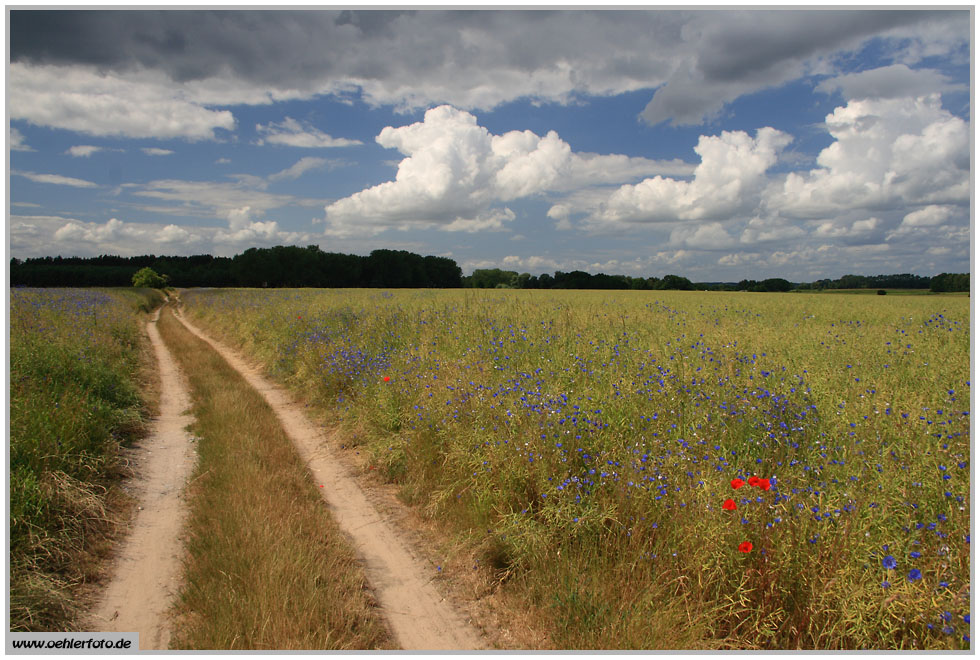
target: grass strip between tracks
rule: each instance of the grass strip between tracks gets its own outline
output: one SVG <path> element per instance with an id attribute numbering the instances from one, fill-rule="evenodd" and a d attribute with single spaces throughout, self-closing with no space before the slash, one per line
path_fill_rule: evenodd
<path id="1" fill-rule="evenodd" d="M 185 577 L 177 607 L 178 618 L 172 646 L 185 649 L 366 649 L 391 648 L 390 638 L 378 611 L 373 607 L 362 570 L 319 495 L 317 488 L 269 405 L 212 348 L 183 328 L 168 309 L 161 316 L 159 330 L 190 382 L 196 420 L 193 430 L 199 438 L 199 463 L 188 491 L 190 509 Z"/>

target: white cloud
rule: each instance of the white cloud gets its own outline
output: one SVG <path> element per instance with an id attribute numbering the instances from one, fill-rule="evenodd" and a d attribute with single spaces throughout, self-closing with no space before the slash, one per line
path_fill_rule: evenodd
<path id="1" fill-rule="evenodd" d="M 315 237 L 307 233 L 282 231 L 276 221 L 246 222 L 235 228 L 184 226 L 172 224 L 124 222 L 116 218 L 100 223 L 56 216 L 11 216 L 10 221 L 10 251 L 20 257 L 60 255 L 94 256 L 102 254 L 137 255 L 152 251 L 169 254 L 195 254 L 208 253 L 223 256 L 230 256 L 252 246 L 267 247 L 280 244 L 306 245 L 316 241 Z"/>
<path id="2" fill-rule="evenodd" d="M 86 180 L 54 174 L 41 174 L 32 172 L 11 170 L 10 174 L 26 178 L 37 183 L 43 183 L 68 186 L 82 188 L 91 188 L 98 187 L 98 184 Z"/>
<path id="3" fill-rule="evenodd" d="M 740 253 L 732 253 L 724 255 L 718 259 L 717 264 L 724 266 L 738 267 L 755 264 L 760 260 L 760 253 L 738 252 Z"/>
<path id="4" fill-rule="evenodd" d="M 792 139 L 789 135 L 767 126 L 758 130 L 754 139 L 743 131 L 723 132 L 718 136 L 701 136 L 695 150 L 701 157 L 691 182 L 658 176 L 633 185 L 624 185 L 610 195 L 588 219 L 589 224 L 600 227 L 624 223 L 672 222 L 684 220 L 722 219 L 754 211 L 758 207 L 763 190 L 768 182 L 765 172 L 776 163 L 779 154 Z"/>
<path id="5" fill-rule="evenodd" d="M 88 157 L 95 153 L 103 150 L 102 147 L 90 145 L 76 145 L 70 147 L 65 153 L 74 157 Z"/>
<path id="6" fill-rule="evenodd" d="M 123 188 L 136 196 L 175 203 L 173 206 L 155 206 L 153 212 L 166 212 L 180 215 L 218 218 L 225 219 L 229 217 L 229 212 L 248 206 L 255 214 L 262 214 L 272 209 L 297 204 L 305 204 L 304 200 L 288 195 L 273 194 L 254 188 L 253 182 L 231 183 L 166 179 L 151 181 L 145 184 L 123 184 Z M 320 203 L 312 201 L 308 204 Z"/>
<path id="7" fill-rule="evenodd" d="M 166 226 L 157 233 L 157 242 L 168 244 L 171 243 L 185 243 L 191 238 L 192 234 L 185 229 L 173 224 Z"/>
<path id="8" fill-rule="evenodd" d="M 225 110 L 212 110 L 183 99 L 179 89 L 161 72 L 141 72 L 125 76 L 113 73 L 100 74 L 95 69 L 79 66 L 35 65 L 12 61 L 8 68 L 8 107 L 11 119 L 23 120 L 39 126 L 45 126 L 99 136 L 118 136 L 140 138 L 181 138 L 190 140 L 215 139 L 215 129 L 234 130 L 235 123 L 232 113 Z"/>
<path id="9" fill-rule="evenodd" d="M 247 205 L 242 207 L 229 210 L 227 214 L 228 217 L 229 227 L 232 231 L 236 231 L 247 228 L 251 223 L 252 208 Z"/>
<path id="10" fill-rule="evenodd" d="M 615 155 L 577 154 L 553 131 L 542 137 L 530 131 L 513 131 L 496 136 L 480 125 L 472 114 L 449 106 L 439 106 L 426 112 L 422 122 L 400 127 L 385 127 L 375 139 L 382 147 L 399 150 L 405 157 L 399 164 L 395 179 L 361 191 L 331 204 L 325 209 L 329 233 L 342 234 L 356 230 L 378 233 L 388 228 L 439 227 L 447 230 L 497 228 L 514 217 L 512 212 L 495 204 L 545 193 L 608 182 L 620 182 L 645 174 L 662 171 L 690 172 L 690 167 L 678 161 L 663 162 Z M 551 218 L 561 213 L 560 207 L 548 212 Z"/>
<path id="11" fill-rule="evenodd" d="M 144 154 L 152 156 L 162 156 L 171 155 L 175 152 L 173 150 L 151 147 L 147 147 L 145 148 L 141 148 L 141 150 Z"/>
<path id="12" fill-rule="evenodd" d="M 142 233 L 138 229 L 126 226 L 123 222 L 115 218 L 111 218 L 102 226 L 95 223 L 82 223 L 74 221 L 69 222 L 55 232 L 53 238 L 58 242 L 73 242 L 107 243 L 124 235 L 133 237 Z"/>
<path id="13" fill-rule="evenodd" d="M 739 239 L 742 244 L 752 244 L 761 242 L 782 241 L 798 239 L 807 234 L 803 229 L 795 225 L 790 224 L 779 218 L 768 218 L 754 217 L 747 222 Z"/>
<path id="14" fill-rule="evenodd" d="M 505 222 L 512 222 L 515 218 L 515 214 L 508 208 L 501 209 L 491 209 L 472 218 L 456 218 L 444 227 L 445 231 L 455 232 L 460 231 L 469 233 L 473 233 L 481 231 L 488 231 L 502 230 Z M 402 227 L 404 231 L 409 227 Z"/>
<path id="15" fill-rule="evenodd" d="M 670 241 L 671 245 L 684 246 L 695 249 L 714 250 L 729 248 L 734 244 L 733 240 L 720 222 L 711 222 L 697 225 L 682 225 L 675 227 L 671 233 Z"/>
<path id="16" fill-rule="evenodd" d="M 933 205 L 911 212 L 904 216 L 901 225 L 903 227 L 933 227 L 942 224 L 950 218 L 954 212 L 954 208 L 949 206 L 938 206 Z"/>
<path id="17" fill-rule="evenodd" d="M 946 238 L 958 229 L 954 226 L 969 210 L 948 205 L 929 205 L 906 214 L 897 228 L 887 234 L 886 240 L 890 241 L 895 239 L 908 240 L 921 240 L 926 238 L 933 240 Z"/>
<path id="18" fill-rule="evenodd" d="M 266 125 L 256 124 L 256 131 L 262 136 L 256 144 L 274 144 L 306 148 L 330 148 L 351 146 L 362 144 L 359 140 L 332 137 L 307 123 L 301 123 L 287 116 L 283 122 L 271 122 Z"/>
<path id="19" fill-rule="evenodd" d="M 814 235 L 821 238 L 833 238 L 866 236 L 879 226 L 880 222 L 878 218 L 873 217 L 855 221 L 849 224 L 839 222 L 829 221 L 820 223 L 814 231 Z"/>
<path id="20" fill-rule="evenodd" d="M 214 164 L 229 164 L 232 162 L 229 158 L 225 158 L 224 157 L 217 159 Z"/>
<path id="21" fill-rule="evenodd" d="M 826 124 L 835 141 L 820 153 L 817 160 L 818 168 L 806 173 L 792 173 L 787 176 L 781 190 L 774 191 L 767 202 L 782 214 L 799 217 L 818 217 L 858 208 L 877 208 L 900 203 L 967 203 L 969 199 L 969 145 L 967 124 L 942 108 L 939 94 L 915 98 L 852 101 L 827 116 Z"/>
<path id="22" fill-rule="evenodd" d="M 267 178 L 271 181 L 299 179 L 306 172 L 324 167 L 328 163 L 327 159 L 312 157 L 303 157 L 289 168 L 273 174 Z"/>
<path id="23" fill-rule="evenodd" d="M 8 140 L 9 149 L 12 151 L 36 151 L 25 143 L 23 135 L 15 127 L 9 127 Z"/>

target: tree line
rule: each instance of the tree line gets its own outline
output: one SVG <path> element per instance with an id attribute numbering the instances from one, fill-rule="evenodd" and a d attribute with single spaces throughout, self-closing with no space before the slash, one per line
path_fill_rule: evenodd
<path id="1" fill-rule="evenodd" d="M 579 270 L 536 275 L 500 269 L 478 269 L 466 277 L 453 259 L 446 257 L 424 256 L 401 250 L 374 249 L 368 256 L 324 252 L 316 245 L 251 248 L 231 258 L 200 255 L 183 257 L 146 255 L 131 257 L 105 255 L 97 257 L 46 257 L 10 260 L 10 286 L 61 287 L 130 286 L 136 273 L 146 268 L 161 276 L 170 287 L 284 287 L 357 288 L 484 288 L 642 290 L 707 290 L 772 292 L 849 289 L 928 289 L 935 292 L 970 291 L 970 274 L 942 274 L 932 277 L 904 274 L 866 276 L 849 274 L 835 280 L 823 279 L 808 283 L 794 283 L 781 278 L 732 282 L 693 282 L 686 277 L 670 274 L 660 277 L 634 277 L 623 275 L 592 274 Z"/>
<path id="2" fill-rule="evenodd" d="M 48 257 L 10 260 L 10 282 L 12 286 L 50 287 L 55 286 L 131 286 L 133 276 L 145 267 L 164 277 L 170 287 L 223 287 L 422 288 L 453 288 L 462 286 L 462 270 L 453 259 L 436 256 L 422 256 L 405 251 L 375 250 L 368 256 L 323 252 L 316 244 L 307 247 L 279 246 L 268 248 L 251 248 L 231 258 L 206 255 L 176 257 L 148 255 L 133 257 L 103 256 L 90 258 L 72 257 Z"/>
<path id="3" fill-rule="evenodd" d="M 929 289 L 935 292 L 968 292 L 970 288 L 970 274 L 942 274 L 931 278 L 910 274 L 864 276 L 860 275 L 846 275 L 836 280 L 824 279 L 809 283 L 794 283 L 782 278 L 770 278 L 759 281 L 744 279 L 737 283 L 723 282 L 693 282 L 684 277 L 670 274 L 663 277 L 633 277 L 622 275 L 591 274 L 581 271 L 566 273 L 559 271 L 553 275 L 543 274 L 538 276 L 493 268 L 475 270 L 472 275 L 463 278 L 463 286 L 477 288 L 572 289 L 695 290 L 772 292 L 856 289 Z"/>

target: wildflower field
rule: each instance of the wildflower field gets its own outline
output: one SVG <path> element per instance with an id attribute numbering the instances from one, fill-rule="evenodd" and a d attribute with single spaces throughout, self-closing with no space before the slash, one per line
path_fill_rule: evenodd
<path id="1" fill-rule="evenodd" d="M 527 612 L 556 648 L 794 648 L 827 649 L 970 648 L 970 298 L 955 296 L 875 296 L 623 291 L 619 292 L 467 290 L 196 290 L 182 294 L 190 319 L 249 353 L 331 419 L 385 478 L 400 485 L 403 498 L 451 531 L 461 548 L 473 553 L 499 588 L 525 602 Z"/>
<path id="2" fill-rule="evenodd" d="M 142 434 L 148 413 L 145 392 L 140 381 L 142 340 L 140 313 L 163 300 L 158 291 L 140 290 L 20 289 L 10 289 L 9 324 L 9 464 L 10 630 L 70 630 L 75 624 L 77 596 L 73 591 L 96 575 L 99 560 L 125 511 L 125 498 L 114 483 L 125 468 L 119 450 L 126 441 Z"/>

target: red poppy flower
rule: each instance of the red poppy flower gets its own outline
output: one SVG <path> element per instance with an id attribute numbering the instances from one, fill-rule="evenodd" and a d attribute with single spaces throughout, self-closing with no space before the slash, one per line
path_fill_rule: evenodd
<path id="1" fill-rule="evenodd" d="M 760 479 L 757 484 L 762 490 L 766 491 L 770 490 L 771 485 L 769 479 Z"/>
<path id="2" fill-rule="evenodd" d="M 730 511 L 736 510 L 737 507 L 735 501 L 732 499 L 726 499 L 722 505 L 722 509 Z"/>
<path id="3" fill-rule="evenodd" d="M 383 379 L 384 382 L 389 382 L 390 378 L 389 376 L 384 376 Z"/>
<path id="4" fill-rule="evenodd" d="M 745 483 L 746 482 L 739 478 L 736 478 L 731 481 L 731 487 L 734 489 L 738 489 L 742 487 Z"/>
<path id="5" fill-rule="evenodd" d="M 750 553 L 753 548 L 753 544 L 748 541 L 743 541 L 738 547 L 738 551 L 744 553 Z"/>

